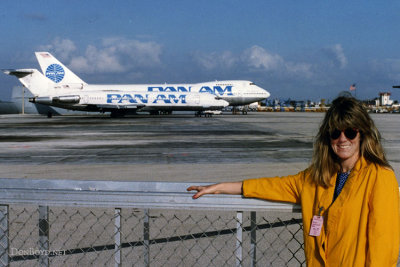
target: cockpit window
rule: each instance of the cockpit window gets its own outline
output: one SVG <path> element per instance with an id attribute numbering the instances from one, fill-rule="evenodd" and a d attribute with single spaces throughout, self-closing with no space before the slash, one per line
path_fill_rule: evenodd
<path id="1" fill-rule="evenodd" d="M 251 82 L 250 85 L 257 85 L 253 82 Z"/>

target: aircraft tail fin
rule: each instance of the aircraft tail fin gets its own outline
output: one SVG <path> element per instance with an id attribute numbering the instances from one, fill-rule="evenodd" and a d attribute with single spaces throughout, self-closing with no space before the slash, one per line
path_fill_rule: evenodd
<path id="1" fill-rule="evenodd" d="M 52 55 L 48 52 L 35 52 L 38 61 L 43 73 L 47 78 L 56 83 L 69 84 L 78 84 L 85 85 L 86 83 L 59 61 Z"/>
<path id="2" fill-rule="evenodd" d="M 33 94 L 37 96 L 37 95 L 48 94 L 49 92 L 49 88 L 53 87 L 51 82 L 41 73 L 36 69 L 3 69 L 2 71 L 6 74 L 14 76 L 16 76 L 23 85 L 30 90 Z"/>

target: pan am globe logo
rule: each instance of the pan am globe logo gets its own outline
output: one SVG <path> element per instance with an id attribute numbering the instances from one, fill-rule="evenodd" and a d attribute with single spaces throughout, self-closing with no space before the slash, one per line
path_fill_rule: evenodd
<path id="1" fill-rule="evenodd" d="M 56 64 L 52 64 L 47 67 L 45 75 L 46 75 L 46 77 L 53 81 L 57 83 L 61 81 L 64 77 L 65 76 L 65 72 L 63 68 L 60 65 Z"/>

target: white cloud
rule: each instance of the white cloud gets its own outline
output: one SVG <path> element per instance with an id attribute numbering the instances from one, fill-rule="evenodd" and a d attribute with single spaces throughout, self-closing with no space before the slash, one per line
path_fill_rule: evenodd
<path id="1" fill-rule="evenodd" d="M 88 45 L 83 56 L 77 56 L 73 54 L 77 50 L 73 41 L 65 39 L 56 38 L 51 44 L 42 46 L 40 48 L 41 50 L 52 51 L 55 57 L 63 61 L 70 61 L 69 67 L 75 71 L 90 73 L 101 72 L 124 72 L 131 71 L 137 67 L 152 67 L 157 66 L 162 63 L 160 57 L 162 52 L 161 45 L 151 41 L 143 42 L 136 40 L 131 40 L 123 38 L 104 38 L 99 46 L 92 45 Z"/>
<path id="2" fill-rule="evenodd" d="M 279 72 L 286 73 L 292 75 L 304 77 L 309 78 L 313 75 L 312 70 L 312 64 L 304 63 L 298 63 L 294 62 L 286 61 L 279 55 L 270 53 L 263 48 L 258 46 L 253 46 L 245 50 L 242 55 L 242 59 L 249 67 L 268 72 Z"/>
<path id="3" fill-rule="evenodd" d="M 335 65 L 340 66 L 338 67 L 342 69 L 345 68 L 347 66 L 348 62 L 341 44 L 337 44 L 333 45 L 322 50 L 326 53 L 325 54 Z"/>
<path id="4" fill-rule="evenodd" d="M 123 55 L 125 59 L 130 59 L 131 64 L 135 65 L 144 66 L 153 66 L 161 63 L 160 57 L 162 52 L 161 45 L 150 41 L 146 42 L 142 42 L 137 40 L 131 40 L 123 38 L 107 38 L 103 40 L 103 45 L 104 49 L 112 53 Z"/>
<path id="5" fill-rule="evenodd" d="M 43 51 L 48 51 L 52 52 L 54 56 L 60 60 L 64 61 L 66 60 L 77 50 L 76 46 L 73 41 L 72 41 L 68 39 L 62 39 L 58 37 L 54 39 L 54 40 L 51 44 L 39 46 L 39 49 Z"/>
<path id="6" fill-rule="evenodd" d="M 312 70 L 312 64 L 286 61 L 279 55 L 270 53 L 260 46 L 255 45 L 245 50 L 239 55 L 235 55 L 229 51 L 225 51 L 221 53 L 214 52 L 210 53 L 196 52 L 194 55 L 194 59 L 198 65 L 208 71 L 223 70 L 229 70 L 235 68 L 240 71 L 245 72 L 268 72 L 279 73 L 280 76 L 287 74 L 294 76 L 309 78 L 313 75 Z"/>
<path id="7" fill-rule="evenodd" d="M 81 71 L 89 73 L 100 72 L 121 72 L 126 70 L 119 61 L 119 55 L 111 49 L 99 49 L 92 45 L 89 45 L 86 50 L 84 58 L 81 56 L 72 58 L 70 65 L 71 68 L 77 71 Z"/>
<path id="8" fill-rule="evenodd" d="M 247 49 L 243 52 L 242 59 L 249 67 L 260 69 L 267 71 L 272 71 L 280 69 L 284 65 L 284 61 L 280 56 L 276 54 L 272 54 L 268 52 L 263 48 L 258 46 L 251 46 L 253 47 Z"/>
<path id="9" fill-rule="evenodd" d="M 194 55 L 194 59 L 197 63 L 198 64 L 207 70 L 213 70 L 219 68 L 229 69 L 230 68 L 234 66 L 237 60 L 234 56 L 230 51 L 226 51 L 219 53 L 215 52 L 207 54 L 208 53 L 199 52 L 195 52 Z"/>

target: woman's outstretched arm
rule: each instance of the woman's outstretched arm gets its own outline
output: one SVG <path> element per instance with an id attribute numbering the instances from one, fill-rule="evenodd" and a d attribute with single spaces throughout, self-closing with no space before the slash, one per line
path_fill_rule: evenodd
<path id="1" fill-rule="evenodd" d="M 193 199 L 196 199 L 206 194 L 235 194 L 239 195 L 242 194 L 242 183 L 241 181 L 239 182 L 228 182 L 215 184 L 204 186 L 191 186 L 187 188 L 187 191 L 191 191 L 194 190 L 198 192 L 194 195 L 193 194 Z"/>

